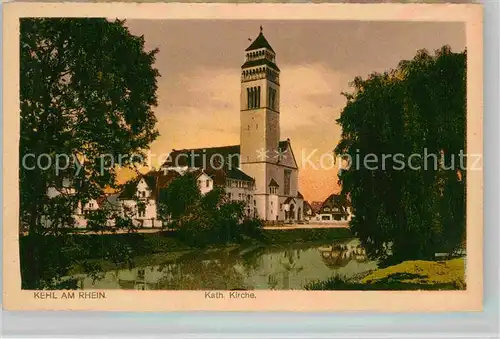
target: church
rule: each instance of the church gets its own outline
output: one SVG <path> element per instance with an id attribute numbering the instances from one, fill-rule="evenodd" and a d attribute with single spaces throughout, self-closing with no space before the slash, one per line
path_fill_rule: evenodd
<path id="1" fill-rule="evenodd" d="M 146 174 L 135 190 L 142 189 L 149 192 L 154 192 L 167 187 L 149 187 L 148 184 L 155 186 L 162 181 L 153 178 L 175 172 L 181 174 L 192 172 L 196 174 L 201 192 L 206 193 L 216 186 L 223 186 L 229 199 L 245 201 L 247 215 L 269 222 L 291 222 L 303 220 L 304 199 L 298 189 L 298 168 L 290 139 L 280 140 L 280 71 L 276 59 L 276 53 L 265 37 L 261 28 L 260 33 L 245 51 L 244 63 L 241 67 L 240 123 L 240 144 L 207 148 L 172 150 L 167 160 L 158 171 Z M 149 203 L 151 213 L 139 213 L 138 218 L 147 220 L 152 217 L 156 217 L 156 203 L 153 197 Z M 131 196 L 153 196 L 145 192 L 131 192 Z M 130 196 L 122 195 L 121 200 L 131 200 Z"/>

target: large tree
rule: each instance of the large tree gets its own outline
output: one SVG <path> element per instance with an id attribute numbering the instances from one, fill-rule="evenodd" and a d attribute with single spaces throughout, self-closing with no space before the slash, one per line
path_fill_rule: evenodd
<path id="1" fill-rule="evenodd" d="M 159 134 L 155 128 L 156 120 L 152 109 L 157 103 L 157 83 L 158 71 L 153 67 L 158 50 L 145 51 L 144 36 L 138 37 L 131 34 L 122 21 L 111 21 L 98 18 L 27 18 L 20 21 L 20 103 L 21 119 L 20 142 L 20 189 L 21 223 L 29 229 L 30 233 L 39 233 L 42 214 L 50 209 L 52 221 L 52 231 L 57 233 L 61 226 L 72 223 L 67 217 L 79 201 L 84 202 L 102 194 L 105 187 L 115 186 L 116 168 L 113 164 L 129 166 L 144 159 L 144 152 Z M 62 194 L 55 199 L 48 199 L 46 192 L 49 186 L 57 187 Z M 68 179 L 77 194 L 66 194 L 62 187 L 63 178 Z M 57 158 L 60 162 L 58 169 L 55 164 Z"/>
<path id="2" fill-rule="evenodd" d="M 353 82 L 354 92 L 344 94 L 347 99 L 347 104 L 337 122 L 342 126 L 342 137 L 335 150 L 336 154 L 352 160 L 349 168 L 340 172 L 343 193 L 351 197 L 355 215 L 350 226 L 366 247 L 370 255 L 377 257 L 393 256 L 399 260 L 413 258 L 433 258 L 436 251 L 451 252 L 462 244 L 465 234 L 465 169 L 461 162 L 461 152 L 465 153 L 466 91 L 466 52 L 454 53 L 446 46 L 431 55 L 423 49 L 410 61 L 402 61 L 396 69 L 380 74 L 371 74 L 367 79 L 355 78 Z"/>

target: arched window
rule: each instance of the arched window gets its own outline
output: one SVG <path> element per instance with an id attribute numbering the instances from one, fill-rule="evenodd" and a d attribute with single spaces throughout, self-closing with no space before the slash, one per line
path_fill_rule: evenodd
<path id="1" fill-rule="evenodd" d="M 253 104 L 253 92 L 252 88 L 247 88 L 248 94 L 248 109 L 252 108 Z"/>
<path id="2" fill-rule="evenodd" d="M 257 98 L 256 102 L 257 100 L 256 107 L 259 108 L 260 108 L 260 104 L 261 92 L 261 88 L 260 85 L 257 89 Z"/>
<path id="3" fill-rule="evenodd" d="M 251 107 L 251 92 L 250 88 L 247 88 L 247 109 L 250 109 Z"/>
<path id="4" fill-rule="evenodd" d="M 269 100 L 268 104 L 271 109 L 276 109 L 276 90 L 270 87 L 269 90 Z"/>

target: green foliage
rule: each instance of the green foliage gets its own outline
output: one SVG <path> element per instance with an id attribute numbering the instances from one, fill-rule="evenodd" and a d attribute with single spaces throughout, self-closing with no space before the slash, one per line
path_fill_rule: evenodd
<path id="1" fill-rule="evenodd" d="M 186 245 L 173 238 L 172 231 L 158 234 L 140 234 L 136 233 L 116 234 L 85 234 L 49 235 L 29 235 L 20 237 L 20 252 L 22 285 L 22 289 L 43 289 L 74 288 L 74 282 L 62 278 L 69 276 L 76 267 L 79 273 L 96 274 L 103 270 L 101 265 L 105 260 L 112 264 L 109 269 L 131 265 L 135 264 L 133 258 L 144 255 L 150 256 L 156 253 L 162 253 L 176 249 L 187 249 Z"/>
<path id="2" fill-rule="evenodd" d="M 373 257 L 394 256 L 401 260 L 410 259 L 431 259 L 437 251 L 451 252 L 461 245 L 465 235 L 465 163 L 461 165 L 461 152 L 465 153 L 466 85 L 466 53 L 453 53 L 446 45 L 432 56 L 425 51 L 419 51 L 412 61 L 402 61 L 397 69 L 382 74 L 372 73 L 367 79 L 355 78 L 353 84 L 354 92 L 345 94 L 347 102 L 338 121 L 342 128 L 342 137 L 335 150 L 335 154 L 352 159 L 350 167 L 340 172 L 339 177 L 344 194 L 351 197 L 355 216 L 349 225 L 356 236 L 360 238 L 368 254 Z M 409 158 L 414 154 L 419 154 L 421 158 Z M 410 159 L 413 168 L 407 166 Z"/>
<path id="3" fill-rule="evenodd" d="M 346 278 L 345 276 L 335 275 L 329 279 L 324 281 L 315 281 L 305 286 L 305 290 L 463 290 L 466 288 L 465 281 L 465 267 L 463 259 L 455 259 L 443 262 L 423 261 L 406 261 L 396 265 L 366 273 L 359 277 Z"/>
<path id="4" fill-rule="evenodd" d="M 20 22 L 20 108 L 21 112 L 20 159 L 20 198 L 21 224 L 28 228 L 31 233 L 40 232 L 41 217 L 51 203 L 46 195 L 47 186 L 61 187 L 62 178 L 70 178 L 77 194 L 70 197 L 61 189 L 61 199 L 74 200 L 86 200 L 100 196 L 106 186 L 114 187 L 115 183 L 116 169 L 113 164 L 128 166 L 141 161 L 136 157 L 132 159 L 131 154 L 142 155 L 158 134 L 155 128 L 156 120 L 152 109 L 157 103 L 156 93 L 158 72 L 153 66 L 157 50 L 146 52 L 144 48 L 144 38 L 132 36 L 122 21 L 111 22 L 105 19 L 95 18 L 22 18 Z M 53 232 L 60 232 L 60 228 L 69 225 L 51 213 Z M 31 155 L 23 165 L 23 156 L 31 154 L 37 157 L 45 153 L 41 166 L 53 165 L 46 170 L 39 167 Z M 57 155 L 66 155 L 70 158 L 58 157 L 62 162 L 58 172 L 54 166 Z M 70 215 L 65 210 L 60 215 Z M 56 207 L 65 204 L 58 202 Z"/>
<path id="5" fill-rule="evenodd" d="M 91 210 L 87 216 L 87 228 L 92 231 L 99 232 L 103 232 L 109 229 L 111 227 L 107 227 L 107 223 L 110 218 L 111 215 L 107 209 L 103 209 Z"/>
<path id="6" fill-rule="evenodd" d="M 180 239 L 192 246 L 204 246 L 214 244 L 222 244 L 240 241 L 243 236 L 258 237 L 262 228 L 262 223 L 254 220 L 248 219 L 244 216 L 245 203 L 241 201 L 230 201 L 227 197 L 224 188 L 216 186 L 210 191 L 202 195 L 199 189 L 196 178 L 191 172 L 173 180 L 168 187 L 160 192 L 160 209 L 163 219 L 171 220 L 171 226 L 176 229 Z"/>
<path id="7" fill-rule="evenodd" d="M 192 173 L 188 173 L 179 177 L 172 181 L 166 189 L 162 189 L 159 195 L 160 215 L 165 219 L 169 219 L 178 220 L 181 216 L 185 216 L 199 201 L 201 197 L 201 194 L 197 184 L 196 178 Z"/>
<path id="8" fill-rule="evenodd" d="M 158 50 L 144 51 L 144 38 L 133 36 L 120 20 L 112 22 L 99 18 L 22 18 L 20 25 L 20 225 L 30 233 L 21 243 L 21 262 L 24 288 L 74 287 L 74 282 L 62 279 L 73 265 L 78 264 L 90 271 L 96 271 L 97 267 L 86 262 L 90 249 L 86 248 L 71 235 L 61 236 L 74 228 L 73 215 L 78 207 L 103 195 L 105 187 L 115 187 L 116 165 L 131 166 L 141 162 L 140 155 L 145 159 L 145 151 L 158 134 L 155 128 L 156 120 L 152 109 L 157 103 L 156 93 L 158 72 L 153 66 Z M 90 213 L 88 222 L 91 229 L 102 232 L 106 229 L 106 217 L 112 212 L 103 209 Z M 128 259 L 129 250 L 118 246 L 107 248 L 108 253 L 97 252 L 103 257 Z M 117 220 L 117 227 L 124 228 L 131 225 L 125 217 Z M 49 199 L 47 195 L 47 187 L 57 188 L 58 195 Z M 69 179 L 65 187 L 63 179 Z M 57 236 L 41 236 L 48 234 Z"/>

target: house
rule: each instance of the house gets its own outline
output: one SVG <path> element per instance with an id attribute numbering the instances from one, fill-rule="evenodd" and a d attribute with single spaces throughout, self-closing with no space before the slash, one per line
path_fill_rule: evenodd
<path id="1" fill-rule="evenodd" d="M 126 184 L 122 192 L 119 194 L 118 199 L 121 203 L 122 207 L 122 216 L 126 216 L 132 218 L 135 226 L 148 227 L 162 227 L 163 224 L 158 214 L 158 199 L 161 190 L 166 188 L 173 180 L 182 175 L 176 171 L 162 172 L 164 171 L 153 171 L 134 179 Z"/>
<path id="2" fill-rule="evenodd" d="M 121 209 L 121 205 L 118 200 L 118 195 L 114 194 L 106 194 L 96 198 L 91 198 L 86 201 L 78 201 L 74 206 L 73 212 L 71 216 L 73 220 L 73 226 L 77 228 L 86 228 L 89 214 L 100 209 L 105 208 L 111 211 L 119 212 Z M 71 196 L 77 193 L 74 183 L 68 178 L 61 178 L 58 182 L 54 183 L 48 187 L 46 193 L 49 199 L 53 199 L 59 196 Z M 42 216 L 41 221 L 42 225 L 49 227 L 52 222 L 47 216 Z M 108 225 L 112 225 L 112 220 L 108 221 Z"/>
<path id="3" fill-rule="evenodd" d="M 346 221 L 350 221 L 352 217 L 352 209 L 350 201 L 346 198 L 339 194 L 331 194 L 322 204 L 315 217 L 315 221 L 320 222 Z"/>
<path id="4" fill-rule="evenodd" d="M 131 217 L 138 226 L 147 227 L 161 227 L 162 223 L 158 207 L 160 194 L 161 190 L 166 189 L 171 182 L 177 178 L 188 173 L 193 174 L 198 184 L 198 188 L 203 195 L 209 192 L 218 186 L 223 187 L 229 199 L 235 201 L 244 201 L 246 205 L 245 211 L 248 216 L 253 216 L 254 206 L 253 191 L 254 193 L 254 180 L 246 175 L 242 172 L 236 169 L 229 171 L 221 169 L 179 166 L 174 169 L 166 167 L 157 171 L 152 171 L 133 180 L 126 184 L 124 189 L 118 198 L 121 202 L 124 216 L 126 214 Z"/>

